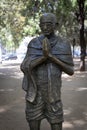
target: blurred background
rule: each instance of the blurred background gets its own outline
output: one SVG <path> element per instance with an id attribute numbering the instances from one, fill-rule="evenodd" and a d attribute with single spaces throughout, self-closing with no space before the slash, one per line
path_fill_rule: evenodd
<path id="1" fill-rule="evenodd" d="M 32 38 L 38 36 L 41 32 L 39 26 L 39 19 L 42 13 L 49 12 L 56 14 L 58 22 L 58 25 L 56 29 L 56 35 L 60 35 L 62 37 L 67 39 L 71 45 L 72 53 L 75 66 L 75 72 L 73 76 L 69 76 L 63 73 L 62 80 L 62 96 L 64 111 L 64 118 L 65 120 L 63 126 L 64 130 L 87 130 L 87 74 L 87 0 L 0 0 L 0 130 L 25 130 L 23 129 L 29 130 L 28 123 L 27 125 L 25 114 L 25 93 L 22 89 L 22 84 L 23 74 L 20 69 L 20 64 L 23 60 L 27 51 L 27 47 Z M 45 119 L 42 123 L 41 128 L 43 130 L 50 130 L 49 125 Z"/>
<path id="2" fill-rule="evenodd" d="M 66 0 L 68 1 L 62 0 L 47 0 L 49 1 L 43 0 L 25 0 L 27 1 L 21 0 L 12 0 L 14 1 L 8 0 L 1 0 L 0 3 L 0 63 L 1 63 L 6 60 L 18 60 L 22 61 L 25 55 L 27 46 L 30 41 L 33 37 L 38 36 L 41 32 L 39 26 L 39 19 L 42 14 L 42 13 L 49 12 L 56 14 L 58 22 L 58 26 L 56 29 L 56 33 L 57 35 L 61 35 L 62 37 L 66 37 L 70 43 L 72 47 L 72 51 L 73 57 L 79 57 L 81 60 L 81 64 L 83 61 L 83 65 L 86 65 L 84 64 L 85 60 L 85 56 L 87 55 L 87 51 L 86 47 L 87 43 L 87 1 L 85 0 Z M 85 69 L 85 67 L 82 68 Z"/>

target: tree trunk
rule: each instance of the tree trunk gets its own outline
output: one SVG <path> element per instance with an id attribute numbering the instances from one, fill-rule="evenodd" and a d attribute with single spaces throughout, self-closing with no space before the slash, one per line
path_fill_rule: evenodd
<path id="1" fill-rule="evenodd" d="M 81 50 L 80 63 L 80 71 L 85 71 L 85 61 L 86 49 L 86 45 L 84 37 L 84 28 L 83 26 L 80 30 L 80 44 Z"/>
<path id="2" fill-rule="evenodd" d="M 84 23 L 85 13 L 84 8 L 85 0 L 77 0 L 79 8 L 79 16 L 80 30 L 80 42 L 81 52 L 80 61 L 81 59 L 80 64 L 80 71 L 85 71 L 85 63 L 86 49 L 86 45 L 84 35 Z"/>

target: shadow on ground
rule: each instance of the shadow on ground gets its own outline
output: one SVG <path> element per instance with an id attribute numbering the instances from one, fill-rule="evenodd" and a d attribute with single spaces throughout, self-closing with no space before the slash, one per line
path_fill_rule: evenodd
<path id="1" fill-rule="evenodd" d="M 20 64 L 19 64 L 7 63 L 9 64 L 4 64 L 0 66 L 0 130 L 25 130 L 23 129 L 29 130 L 28 125 L 25 118 L 25 93 L 22 89 L 21 87 L 22 85 L 22 81 L 23 75 L 20 70 Z M 75 73 L 73 76 L 69 76 L 65 74 L 63 74 L 62 79 L 63 77 L 62 84 L 62 97 L 64 112 L 64 118 L 65 120 L 63 124 L 63 130 L 87 130 L 87 100 L 86 102 L 87 96 L 87 68 L 85 72 L 79 72 L 79 60 L 75 61 Z M 41 124 L 41 130 L 47 129 L 45 130 L 50 130 L 50 127 L 47 121 L 45 120 L 43 120 Z"/>

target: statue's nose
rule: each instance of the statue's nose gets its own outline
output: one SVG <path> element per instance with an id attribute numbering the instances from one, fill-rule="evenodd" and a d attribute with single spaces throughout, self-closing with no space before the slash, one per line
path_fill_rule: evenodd
<path id="1" fill-rule="evenodd" d="M 47 26 L 48 25 L 44 24 L 44 29 L 47 29 Z"/>

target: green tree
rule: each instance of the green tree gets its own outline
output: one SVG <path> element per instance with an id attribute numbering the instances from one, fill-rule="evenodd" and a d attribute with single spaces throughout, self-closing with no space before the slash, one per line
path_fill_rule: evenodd
<path id="1" fill-rule="evenodd" d="M 69 40 L 72 41 L 74 37 L 78 37 L 79 27 L 78 21 L 76 20 L 77 18 L 76 13 L 77 9 L 78 11 L 77 0 L 66 0 L 68 1 L 62 0 L 12 0 L 14 1 L 8 0 L 1 0 L 0 3 L 0 30 L 1 28 L 0 38 L 4 41 L 3 43 L 5 44 L 10 42 L 11 43 L 12 41 L 12 46 L 13 44 L 15 48 L 17 47 L 19 43 L 22 38 L 28 35 L 32 35 L 33 36 L 41 32 L 40 31 L 38 24 L 39 24 L 39 18 L 43 12 L 52 12 L 56 14 L 58 20 L 58 24 L 57 33 L 58 33 L 63 36 L 68 37 Z M 10 38 L 9 40 L 8 36 L 9 34 Z M 87 10 L 87 7 L 86 8 Z"/>
<path id="2" fill-rule="evenodd" d="M 10 42 L 7 34 L 9 33 L 10 36 L 11 34 L 12 43 L 13 41 L 12 45 L 14 42 L 14 47 L 16 48 L 20 39 L 21 39 L 22 34 L 22 30 L 24 23 L 24 19 L 20 14 L 21 7 L 24 5 L 20 2 L 19 2 L 16 0 L 10 1 L 12 0 L 3 0 L 3 1 L 1 0 L 0 9 L 0 27 L 1 31 L 0 36 L 3 40 L 3 32 L 5 37 L 5 39 L 4 37 L 5 42 Z M 3 30 L 4 28 L 4 32 Z"/>

